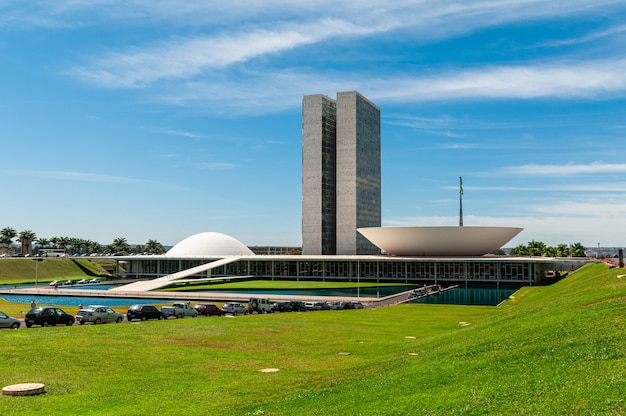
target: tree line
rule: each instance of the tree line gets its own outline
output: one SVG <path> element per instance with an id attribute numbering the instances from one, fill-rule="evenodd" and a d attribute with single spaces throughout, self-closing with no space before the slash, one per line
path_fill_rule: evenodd
<path id="1" fill-rule="evenodd" d="M 513 248 L 510 252 L 511 255 L 520 256 L 534 256 L 557 257 L 586 257 L 585 248 L 580 242 L 569 245 L 567 244 L 558 244 L 556 247 L 547 245 L 540 241 L 535 241 L 533 240 L 526 244 L 521 244 Z"/>
<path id="2" fill-rule="evenodd" d="M 36 236 L 35 232 L 28 230 L 24 230 L 18 233 L 13 227 L 5 227 L 0 232 L 0 250 L 11 255 L 15 254 L 16 248 L 14 245 L 15 240 L 20 243 L 19 253 L 23 255 L 28 255 L 35 254 L 40 249 L 63 249 L 67 255 L 114 254 L 119 254 L 123 255 L 147 253 L 148 254 L 162 254 L 166 251 L 161 243 L 153 239 L 148 240 L 144 245 L 136 245 L 132 248 L 125 238 L 121 237 L 115 238 L 112 243 L 104 245 L 94 241 L 79 238 L 67 237 L 55 237 L 45 238 Z"/>

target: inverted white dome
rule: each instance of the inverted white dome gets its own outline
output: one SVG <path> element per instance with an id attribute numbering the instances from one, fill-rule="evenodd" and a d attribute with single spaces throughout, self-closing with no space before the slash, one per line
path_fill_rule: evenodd
<path id="1" fill-rule="evenodd" d="M 425 226 L 423 227 L 380 227 L 358 228 L 359 232 L 375 245 L 388 253 L 401 256 L 480 256 L 496 251 L 518 234 L 523 228 L 510 227 L 452 226 Z"/>
<path id="2" fill-rule="evenodd" d="M 225 234 L 214 232 L 206 232 L 193 235 L 183 240 L 170 249 L 165 255 L 169 257 L 195 257 L 210 256 L 208 257 L 239 255 L 255 255 L 250 249 L 238 240 Z"/>

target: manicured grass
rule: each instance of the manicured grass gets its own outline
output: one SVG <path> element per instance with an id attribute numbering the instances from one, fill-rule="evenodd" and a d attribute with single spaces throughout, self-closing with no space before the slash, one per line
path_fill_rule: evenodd
<path id="1" fill-rule="evenodd" d="M 126 415 L 143 414 L 316 415 L 495 414 L 527 415 L 548 414 L 622 414 L 626 405 L 626 340 L 625 323 L 626 279 L 616 278 L 625 271 L 600 264 L 588 266 L 552 286 L 525 288 L 499 307 L 432 305 L 406 305 L 368 310 L 330 311 L 223 318 L 218 317 L 74 327 L 42 328 L 0 331 L 1 385 L 36 381 L 46 384 L 47 394 L 33 397 L 0 397 L 0 415 L 44 414 L 49 415 L 86 414 Z M 278 368 L 278 373 L 259 373 L 259 369 Z"/>
<path id="2" fill-rule="evenodd" d="M 103 262 L 86 259 L 54 258 L 45 258 L 40 261 L 35 261 L 31 258 L 2 258 L 0 261 L 0 284 L 5 285 L 13 285 L 35 283 L 36 279 L 41 283 L 50 282 L 54 280 L 61 280 L 89 278 L 96 276 L 102 277 L 111 276 L 102 266 Z"/>

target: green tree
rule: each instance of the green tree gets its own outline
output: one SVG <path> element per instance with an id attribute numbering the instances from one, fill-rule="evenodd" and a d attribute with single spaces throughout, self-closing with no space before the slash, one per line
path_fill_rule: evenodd
<path id="1" fill-rule="evenodd" d="M 12 243 L 13 245 L 13 240 L 17 235 L 16 230 L 10 227 L 6 227 L 0 231 L 0 245 L 4 245 L 6 251 L 12 253 L 14 249 Z"/>
<path id="2" fill-rule="evenodd" d="M 560 257 L 568 257 L 570 253 L 570 251 L 568 245 L 562 243 L 557 246 L 557 256 Z"/>
<path id="3" fill-rule="evenodd" d="M 570 252 L 572 257 L 586 257 L 585 251 L 585 247 L 579 242 L 572 244 Z"/>
<path id="4" fill-rule="evenodd" d="M 19 233 L 18 238 L 20 242 L 21 246 L 21 254 L 32 254 L 32 244 L 36 239 L 36 235 L 33 231 L 29 230 L 24 230 Z"/>
<path id="5" fill-rule="evenodd" d="M 38 247 L 43 248 L 47 248 L 48 245 L 50 245 L 50 239 L 41 237 L 43 238 L 39 238 L 36 240 L 37 242 Z"/>
<path id="6" fill-rule="evenodd" d="M 515 247 L 511 250 L 510 254 L 514 256 L 525 256 L 529 255 L 529 252 L 527 246 L 523 244 L 519 244 L 519 245 Z"/>
<path id="7" fill-rule="evenodd" d="M 532 241 L 528 243 L 528 251 L 530 256 L 541 256 L 545 253 L 546 246 L 543 242 L 532 240 Z"/>
<path id="8" fill-rule="evenodd" d="M 146 243 L 144 248 L 147 253 L 152 254 L 161 254 L 165 253 L 165 249 L 161 243 L 155 240 L 151 239 Z"/>
<path id="9" fill-rule="evenodd" d="M 100 253 L 102 251 L 102 247 L 100 243 L 93 241 L 89 241 L 87 244 L 87 252 L 90 254 L 96 253 Z"/>
<path id="10" fill-rule="evenodd" d="M 557 257 L 558 255 L 558 250 L 556 247 L 550 246 L 546 246 L 545 250 L 544 251 L 544 255 L 547 257 Z"/>
<path id="11" fill-rule="evenodd" d="M 115 253 L 119 253 L 128 254 L 130 251 L 130 245 L 128 244 L 126 239 L 122 237 L 119 237 L 114 239 L 113 243 L 109 246 L 111 252 Z"/>

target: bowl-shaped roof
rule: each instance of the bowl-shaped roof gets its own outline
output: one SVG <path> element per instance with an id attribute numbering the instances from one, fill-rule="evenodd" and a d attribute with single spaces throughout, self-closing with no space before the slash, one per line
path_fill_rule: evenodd
<path id="1" fill-rule="evenodd" d="M 245 245 L 236 239 L 225 234 L 214 232 L 206 232 L 193 235 L 183 240 L 170 249 L 165 255 L 171 257 L 202 257 L 207 256 L 212 257 L 216 257 L 236 255 L 253 255 L 254 253 Z"/>
<path id="2" fill-rule="evenodd" d="M 524 228 L 507 227 L 442 226 L 426 226 L 424 227 L 376 227 L 358 228 L 359 232 L 379 248 L 391 254 L 401 256 L 481 256 L 498 250 L 519 233 Z"/>

